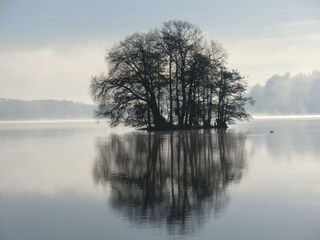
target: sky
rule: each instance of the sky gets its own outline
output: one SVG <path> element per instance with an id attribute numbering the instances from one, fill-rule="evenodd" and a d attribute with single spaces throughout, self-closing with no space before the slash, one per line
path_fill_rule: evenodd
<path id="1" fill-rule="evenodd" d="M 320 69 L 320 0 L 314 0 L 232 0 L 199 0 L 195 1 L 187 0 L 85 0 L 0 0 L 0 98 L 9 98 L 29 100 L 34 99 L 62 99 L 92 103 L 89 91 L 90 77 L 108 71 L 104 60 L 107 50 L 129 35 L 137 31 L 143 32 L 162 25 L 167 20 L 181 20 L 188 21 L 198 26 L 207 38 L 220 42 L 228 54 L 228 67 L 239 70 L 246 77 L 249 85 L 264 84 L 275 74 L 283 75 L 288 72 L 292 74 L 303 73 L 307 74 Z"/>

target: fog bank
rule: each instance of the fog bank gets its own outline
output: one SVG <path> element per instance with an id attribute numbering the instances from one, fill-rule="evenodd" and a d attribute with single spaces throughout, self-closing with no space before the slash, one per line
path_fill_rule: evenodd
<path id="1" fill-rule="evenodd" d="M 279 115 L 294 114 L 320 114 L 320 71 L 315 71 L 310 74 L 299 74 L 292 76 L 288 73 L 283 75 L 275 75 L 268 79 L 265 85 L 256 84 L 251 89 L 249 93 L 256 101 L 255 105 L 249 108 L 249 112 L 253 114 L 275 114 Z"/>

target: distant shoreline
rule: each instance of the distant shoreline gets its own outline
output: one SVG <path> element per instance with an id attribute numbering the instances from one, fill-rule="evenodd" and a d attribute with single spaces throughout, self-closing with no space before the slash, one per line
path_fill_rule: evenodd
<path id="1" fill-rule="evenodd" d="M 83 123 L 87 122 L 98 123 L 103 122 L 104 124 L 107 120 L 103 119 L 91 118 L 77 118 L 73 119 L 71 118 L 69 119 L 41 119 L 11 120 L 0 120 L 0 124 L 19 124 L 23 123 L 27 124 L 38 123 L 79 123 L 83 122 Z M 303 119 L 320 119 L 320 115 L 253 115 L 251 120 L 279 120 L 281 119 L 286 120 Z M 189 129 L 215 129 L 214 125 L 213 127 L 194 127 Z M 146 128 L 135 128 L 138 130 L 149 130 Z M 177 128 L 173 129 L 166 129 L 169 130 L 181 130 Z M 162 130 L 150 130 L 153 131 L 164 131 Z M 237 121 L 236 124 L 241 123 L 241 121 Z M 185 129 L 180 129 L 183 130 L 187 130 Z M 248 121 L 243 121 L 246 122 Z M 230 125 L 231 126 L 234 124 Z"/>
<path id="2" fill-rule="evenodd" d="M 0 124 L 13 123 L 19 124 L 20 123 L 62 123 L 83 122 L 97 122 L 102 121 L 92 118 L 87 118 L 85 119 L 39 119 L 29 120 L 31 119 L 25 120 L 0 120 Z"/>
<path id="3" fill-rule="evenodd" d="M 320 118 L 320 113 L 319 115 L 315 115 L 309 114 L 311 115 L 252 115 L 252 119 L 254 120 L 265 119 L 295 119 L 312 118 Z"/>
<path id="4" fill-rule="evenodd" d="M 95 106 L 72 101 L 62 100 L 34 100 L 26 101 L 10 99 L 0 99 L 0 121 L 20 121 L 55 120 L 90 119 L 94 117 Z"/>

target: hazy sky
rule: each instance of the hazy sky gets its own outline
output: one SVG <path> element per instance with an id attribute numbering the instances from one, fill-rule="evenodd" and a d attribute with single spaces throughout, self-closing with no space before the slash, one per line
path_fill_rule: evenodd
<path id="1" fill-rule="evenodd" d="M 218 0 L 157 0 L 117 0 L 113 1 L 103 0 L 0 0 L 0 98 L 38 99 L 43 98 L 76 100 L 74 101 L 92 102 L 88 92 L 90 77 L 107 70 L 104 61 L 106 50 L 128 35 L 136 31 L 146 31 L 155 27 L 160 27 L 163 22 L 174 19 L 190 21 L 198 26 L 208 38 L 221 42 L 229 55 L 229 67 L 238 69 L 244 75 L 248 75 L 248 80 L 250 87 L 256 83 L 263 83 L 275 73 L 283 74 L 287 72 L 294 74 L 301 72 L 309 73 L 316 69 L 320 70 L 320 0 Z"/>

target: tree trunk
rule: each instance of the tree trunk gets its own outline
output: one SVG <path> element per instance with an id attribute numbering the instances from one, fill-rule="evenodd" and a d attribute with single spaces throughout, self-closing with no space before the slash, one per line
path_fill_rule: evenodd
<path id="1" fill-rule="evenodd" d="M 154 127 L 157 129 L 164 129 L 168 127 L 168 125 L 165 119 L 160 113 L 159 109 L 156 104 L 155 102 L 151 102 L 150 106 L 153 117 L 154 123 Z"/>
<path id="2" fill-rule="evenodd" d="M 182 127 L 183 119 L 181 119 L 180 107 L 179 98 L 179 88 L 178 83 L 179 85 L 178 76 L 178 68 L 176 64 L 176 72 L 175 76 L 176 75 L 175 79 L 176 91 L 176 114 L 178 117 L 178 125 Z"/>
<path id="3" fill-rule="evenodd" d="M 170 53 L 169 66 L 169 95 L 170 107 L 169 120 L 171 125 L 173 125 L 173 104 L 172 87 L 172 57 Z"/>
<path id="4" fill-rule="evenodd" d="M 225 120 L 221 119 L 216 119 L 216 122 L 215 127 L 218 128 L 227 128 L 228 127 Z"/>

